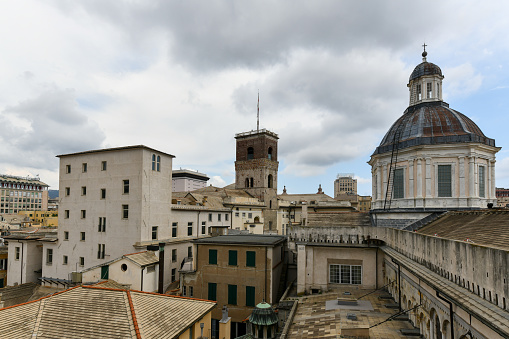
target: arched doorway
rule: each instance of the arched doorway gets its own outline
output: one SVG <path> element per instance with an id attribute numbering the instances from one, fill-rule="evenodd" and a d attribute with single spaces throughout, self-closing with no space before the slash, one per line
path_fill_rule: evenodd
<path id="1" fill-rule="evenodd" d="M 440 324 L 440 320 L 438 316 L 439 315 L 435 315 L 435 339 L 442 339 L 442 333 Z"/>

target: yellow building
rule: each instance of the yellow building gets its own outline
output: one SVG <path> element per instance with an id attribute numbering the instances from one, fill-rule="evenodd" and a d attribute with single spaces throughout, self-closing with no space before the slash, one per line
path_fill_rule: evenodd
<path id="1" fill-rule="evenodd" d="M 58 211 L 21 211 L 17 214 L 21 216 L 20 220 L 22 220 L 22 226 L 27 227 L 33 226 L 36 227 L 58 227 Z"/>
<path id="2" fill-rule="evenodd" d="M 369 211 L 371 208 L 371 196 L 358 196 L 358 210 L 362 212 L 369 212 Z"/>

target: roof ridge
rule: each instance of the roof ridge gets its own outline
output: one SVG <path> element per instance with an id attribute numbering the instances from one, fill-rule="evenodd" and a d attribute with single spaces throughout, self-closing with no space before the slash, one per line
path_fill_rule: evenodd
<path id="1" fill-rule="evenodd" d="M 35 319 L 34 327 L 32 331 L 32 336 L 36 338 L 38 334 L 41 322 L 44 309 L 45 301 L 47 300 L 41 300 L 39 304 L 39 306 L 36 321 Z"/>
<path id="2" fill-rule="evenodd" d="M 141 339 L 140 329 L 139 328 L 133 303 L 130 292 L 131 291 L 127 290 L 125 292 L 127 296 L 132 317 L 136 335 L 137 339 Z"/>

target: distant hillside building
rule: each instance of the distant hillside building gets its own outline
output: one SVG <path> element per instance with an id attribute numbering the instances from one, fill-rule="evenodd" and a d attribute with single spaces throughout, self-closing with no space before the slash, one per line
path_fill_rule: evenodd
<path id="1" fill-rule="evenodd" d="M 209 177 L 205 174 L 190 170 L 186 169 L 182 169 L 178 170 L 172 170 L 172 192 L 187 192 L 206 187 Z"/>
<path id="2" fill-rule="evenodd" d="M 334 198 L 338 198 L 337 197 L 343 194 L 351 194 L 356 195 L 357 193 L 357 179 L 353 178 L 354 174 L 339 174 L 338 173 L 337 178 L 334 182 Z"/>
<path id="3" fill-rule="evenodd" d="M 497 206 L 504 207 L 508 207 L 509 205 L 509 189 L 505 188 L 496 188 Z"/>
<path id="4" fill-rule="evenodd" d="M 48 185 L 44 183 L 38 178 L 22 177 L 6 175 L 0 175 L 0 214 L 16 214 L 21 211 L 39 211 L 48 209 Z"/>

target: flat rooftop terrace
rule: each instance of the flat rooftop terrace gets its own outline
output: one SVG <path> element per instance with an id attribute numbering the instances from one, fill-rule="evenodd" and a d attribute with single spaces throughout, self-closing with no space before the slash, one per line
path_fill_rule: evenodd
<path id="1" fill-rule="evenodd" d="M 372 307 L 367 307 L 363 306 L 359 307 L 351 306 L 331 307 L 332 304 L 337 304 L 337 297 L 352 297 L 357 298 L 370 292 L 370 290 L 363 290 L 350 287 L 339 287 L 331 291 L 326 293 L 301 297 L 292 323 L 289 329 L 287 338 L 295 339 L 300 338 L 341 338 L 341 329 L 346 327 L 359 326 L 372 326 L 385 320 L 394 314 L 398 313 L 398 309 L 392 309 L 384 306 L 395 302 L 391 299 L 383 300 L 379 299 L 380 296 L 390 296 L 387 292 L 381 291 L 377 291 L 361 299 L 360 301 L 368 301 Z M 400 329 L 414 329 L 414 327 L 408 320 L 391 320 L 370 329 L 369 332 L 370 338 L 385 339 L 410 338 L 401 333 Z M 351 320 L 347 319 L 347 314 L 355 314 L 358 320 Z M 344 295 L 344 292 L 350 292 L 351 296 Z"/>

